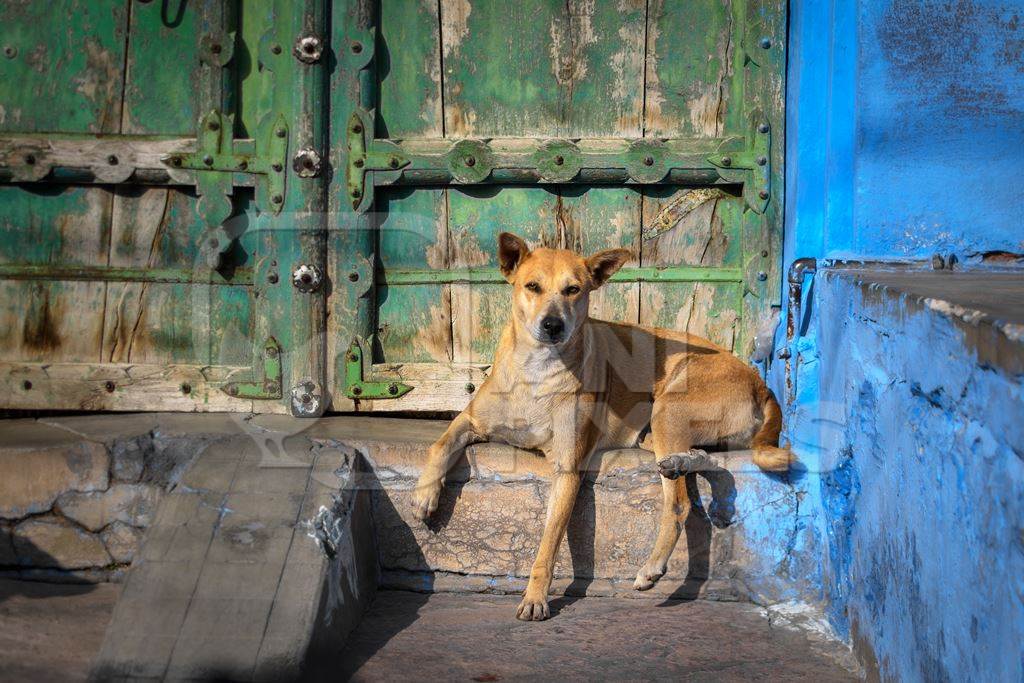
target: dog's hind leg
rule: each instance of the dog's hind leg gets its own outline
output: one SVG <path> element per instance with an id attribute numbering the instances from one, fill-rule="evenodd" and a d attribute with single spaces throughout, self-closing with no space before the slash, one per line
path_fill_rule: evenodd
<path id="1" fill-rule="evenodd" d="M 663 500 L 659 531 L 653 550 L 648 560 L 638 572 L 634 584 L 634 590 L 643 591 L 651 589 L 666 571 L 668 561 L 682 531 L 691 507 L 684 476 L 672 479 L 662 476 Z"/>

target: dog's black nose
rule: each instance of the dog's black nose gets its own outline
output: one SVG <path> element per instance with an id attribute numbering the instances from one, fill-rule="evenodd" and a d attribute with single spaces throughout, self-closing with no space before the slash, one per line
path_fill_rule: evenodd
<path id="1" fill-rule="evenodd" d="M 541 324 L 542 329 L 553 339 L 559 336 L 564 331 L 564 322 L 559 318 L 555 316 L 548 316 L 542 319 Z"/>

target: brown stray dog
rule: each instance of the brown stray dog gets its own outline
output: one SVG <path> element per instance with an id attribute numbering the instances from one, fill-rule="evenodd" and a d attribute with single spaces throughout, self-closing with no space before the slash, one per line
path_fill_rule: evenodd
<path id="1" fill-rule="evenodd" d="M 648 590 L 662 576 L 690 509 L 684 478 L 691 464 L 706 455 L 695 446 L 753 447 L 753 462 L 765 470 L 786 471 L 792 462 L 790 451 L 777 447 L 781 423 L 780 407 L 758 374 L 725 349 L 687 333 L 589 319 L 589 293 L 604 284 L 631 256 L 627 249 L 609 249 L 586 258 L 566 250 L 541 248 L 531 251 L 520 237 L 504 232 L 499 237 L 500 270 L 513 287 L 511 320 L 503 330 L 491 373 L 467 407 L 432 447 L 413 498 L 414 515 L 423 521 L 436 510 L 446 474 L 465 445 L 489 440 L 541 451 L 554 467 L 543 538 L 516 616 L 523 620 L 542 620 L 549 616 L 547 598 L 556 552 L 566 530 L 588 456 L 596 450 L 637 446 L 642 431 L 651 430 L 644 444 L 653 449 L 661 472 L 664 496 L 658 537 L 649 560 L 638 572 L 634 588 Z"/>

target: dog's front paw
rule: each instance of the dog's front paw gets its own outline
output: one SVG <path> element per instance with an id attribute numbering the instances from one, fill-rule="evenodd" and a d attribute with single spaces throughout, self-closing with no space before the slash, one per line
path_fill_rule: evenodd
<path id="1" fill-rule="evenodd" d="M 691 449 L 687 452 L 674 454 L 661 460 L 657 463 L 660 474 L 669 479 L 675 479 L 688 473 L 714 468 L 714 464 L 710 459 L 706 451 L 699 449 Z"/>
<path id="2" fill-rule="evenodd" d="M 550 612 L 547 600 L 543 597 L 536 598 L 526 595 L 517 608 L 516 618 L 523 621 L 541 621 L 550 618 Z"/>
<path id="3" fill-rule="evenodd" d="M 665 569 L 652 568 L 645 566 L 638 571 L 634 583 L 634 590 L 641 591 L 645 591 L 651 589 L 664 574 Z"/>
<path id="4" fill-rule="evenodd" d="M 414 517 L 421 521 L 426 521 L 433 512 L 437 509 L 441 491 L 441 484 L 438 482 L 423 484 L 418 484 L 414 492 L 412 499 L 412 512 Z"/>

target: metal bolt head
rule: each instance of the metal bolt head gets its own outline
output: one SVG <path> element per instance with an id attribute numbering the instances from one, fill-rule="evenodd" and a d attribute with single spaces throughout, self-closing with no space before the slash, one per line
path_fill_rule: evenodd
<path id="1" fill-rule="evenodd" d="M 387 390 L 390 395 L 397 395 L 399 390 L 396 383 L 392 383 L 388 385 Z"/>
<path id="2" fill-rule="evenodd" d="M 29 380 L 24 380 L 22 384 L 23 389 L 27 391 L 32 389 L 33 385 L 31 381 Z"/>
<path id="3" fill-rule="evenodd" d="M 732 162 L 732 161 L 731 157 L 726 156 L 721 159 L 721 164 L 724 166 L 731 166 Z"/>
<path id="4" fill-rule="evenodd" d="M 210 120 L 207 125 L 208 129 L 212 131 L 216 131 L 220 129 L 220 123 L 216 120 Z"/>
<path id="5" fill-rule="evenodd" d="M 266 349 L 266 353 L 269 358 L 274 358 L 278 356 L 278 350 L 275 346 L 270 346 Z"/>
<path id="6" fill-rule="evenodd" d="M 362 43 L 358 41 L 354 41 L 351 45 L 351 51 L 355 54 L 360 54 L 363 49 Z"/>
<path id="7" fill-rule="evenodd" d="M 107 157 L 107 161 L 109 165 L 118 165 L 119 161 L 118 157 L 112 154 Z"/>
<path id="8" fill-rule="evenodd" d="M 554 157 L 554 161 L 555 165 L 560 166 L 564 164 L 564 157 L 560 155 L 558 155 Z"/>
<path id="9" fill-rule="evenodd" d="M 191 385 L 186 382 L 180 385 L 180 389 L 183 394 L 187 395 L 191 393 L 192 389 Z"/>
<path id="10" fill-rule="evenodd" d="M 359 276 L 358 272 L 353 271 L 348 274 L 348 280 L 352 282 L 356 282 L 359 280 Z"/>
<path id="11" fill-rule="evenodd" d="M 281 54 L 282 50 L 281 46 L 278 44 L 273 44 L 270 49 L 271 53 L 277 55 Z"/>
<path id="12" fill-rule="evenodd" d="M 17 48 L 13 46 L 5 46 L 3 49 L 4 56 L 9 59 L 14 59 L 17 55 Z"/>
<path id="13" fill-rule="evenodd" d="M 248 165 L 247 161 L 243 160 L 239 162 L 237 166 L 239 170 L 243 170 L 241 171 L 247 170 L 248 166 Z"/>
<path id="14" fill-rule="evenodd" d="M 765 166 L 767 163 L 767 158 L 765 156 L 761 156 L 756 159 L 758 166 Z"/>
<path id="15" fill-rule="evenodd" d="M 104 385 L 105 390 L 109 393 L 115 392 L 116 387 L 115 383 L 112 381 L 107 381 Z"/>
<path id="16" fill-rule="evenodd" d="M 283 166 L 280 162 L 276 162 L 272 164 L 272 169 L 276 172 L 280 172 L 283 170 Z"/>
<path id="17" fill-rule="evenodd" d="M 27 165 L 33 165 L 36 163 L 36 159 L 35 155 L 31 154 L 25 154 L 24 160 Z"/>
<path id="18" fill-rule="evenodd" d="M 466 166 L 470 167 L 474 167 L 476 164 L 476 160 L 474 156 L 468 156 L 465 160 L 465 162 Z"/>
<path id="19" fill-rule="evenodd" d="M 760 47 L 764 49 L 770 49 L 772 45 L 771 40 L 767 37 L 763 37 L 760 41 Z"/>
<path id="20" fill-rule="evenodd" d="M 217 43 L 213 43 L 210 47 L 210 51 L 214 54 L 220 54 L 222 50 L 221 44 Z"/>
<path id="21" fill-rule="evenodd" d="M 467 393 L 472 393 L 474 392 L 476 388 L 474 384 L 472 383 L 467 383 L 464 388 Z"/>
<path id="22" fill-rule="evenodd" d="M 279 276 L 276 272 L 268 273 L 267 280 L 272 284 L 276 284 L 279 280 Z"/>
<path id="23" fill-rule="evenodd" d="M 279 194 L 276 194 L 271 197 L 271 202 L 274 204 L 281 204 L 283 201 L 283 196 Z"/>
<path id="24" fill-rule="evenodd" d="M 295 44 L 293 51 L 294 56 L 301 62 L 307 64 L 312 64 L 318 62 L 322 56 L 323 46 L 321 39 L 313 34 L 306 34 L 299 37 Z"/>
<path id="25" fill-rule="evenodd" d="M 349 353 L 347 356 L 347 360 L 350 362 L 357 362 L 359 361 L 359 357 L 357 354 L 353 353 Z"/>
<path id="26" fill-rule="evenodd" d="M 762 250 L 761 252 L 761 256 L 764 257 L 768 257 L 769 255 L 769 251 L 767 250 Z"/>
<path id="27" fill-rule="evenodd" d="M 275 133 L 276 137 L 281 138 L 282 138 L 286 137 L 287 133 L 287 131 L 283 128 L 277 128 L 276 130 L 275 128 Z"/>
<path id="28" fill-rule="evenodd" d="M 299 177 L 306 178 L 316 177 L 321 172 L 321 157 L 315 149 L 308 147 L 299 150 L 295 155 L 293 159 L 293 168 Z"/>
<path id="29" fill-rule="evenodd" d="M 321 271 L 317 266 L 309 264 L 301 264 L 292 272 L 292 280 L 293 286 L 301 292 L 307 293 L 315 291 L 322 285 L 323 275 Z"/>
<path id="30" fill-rule="evenodd" d="M 766 281 L 768 276 L 766 272 L 762 271 L 757 272 L 757 279 L 760 281 Z"/>
<path id="31" fill-rule="evenodd" d="M 359 123 L 355 123 L 352 127 L 352 132 L 357 134 L 362 133 L 363 129 L 362 125 Z"/>
<path id="32" fill-rule="evenodd" d="M 400 166 L 401 162 L 398 157 L 392 156 L 389 160 L 389 164 L 391 168 L 396 169 Z"/>
<path id="33" fill-rule="evenodd" d="M 643 160 L 643 164 L 646 166 L 653 166 L 654 162 L 654 158 L 650 156 L 646 156 Z"/>
<path id="34" fill-rule="evenodd" d="M 171 165 L 175 167 L 181 167 L 183 163 L 182 157 L 177 156 L 173 156 L 170 160 Z"/>
<path id="35" fill-rule="evenodd" d="M 770 129 L 769 124 L 763 121 L 758 127 L 758 132 L 764 134 L 768 133 Z"/>
<path id="36" fill-rule="evenodd" d="M 207 155 L 203 157 L 203 163 L 208 166 L 212 166 L 214 162 L 213 156 Z"/>
<path id="37" fill-rule="evenodd" d="M 758 192 L 758 196 L 763 200 L 768 199 L 769 195 L 769 192 L 765 189 L 763 189 Z"/>
<path id="38" fill-rule="evenodd" d="M 362 394 L 362 387 L 361 387 L 357 385 L 351 388 L 351 393 L 356 396 L 358 396 Z"/>
<path id="39" fill-rule="evenodd" d="M 351 192 L 352 197 L 357 198 L 361 197 L 362 193 L 360 189 L 358 188 L 353 188 Z"/>
<path id="40" fill-rule="evenodd" d="M 363 168 L 365 164 L 365 163 L 364 159 L 360 158 L 358 158 L 353 161 L 354 166 L 357 168 Z"/>

